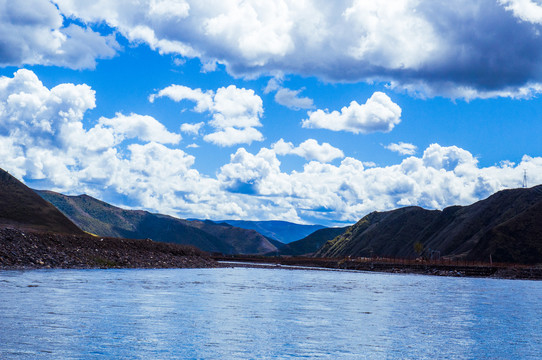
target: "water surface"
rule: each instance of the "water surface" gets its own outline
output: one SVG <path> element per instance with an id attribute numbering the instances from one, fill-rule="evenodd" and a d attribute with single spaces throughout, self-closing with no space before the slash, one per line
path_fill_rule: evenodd
<path id="1" fill-rule="evenodd" d="M 432 277 L 428 276 L 350 272 L 274 269 L 225 268 L 219 269 L 129 270 L 60 270 L 0 271 L 0 359 L 405 359 L 538 359 L 542 353 L 542 282 L 531 281 Z"/>

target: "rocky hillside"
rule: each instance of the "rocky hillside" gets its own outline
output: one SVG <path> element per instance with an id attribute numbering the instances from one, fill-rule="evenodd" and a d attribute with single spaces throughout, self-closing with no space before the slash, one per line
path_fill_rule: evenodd
<path id="1" fill-rule="evenodd" d="M 0 168 L 0 226 L 10 226 L 28 230 L 47 231 L 70 234 L 83 234 L 83 232 L 71 221 L 53 206 L 7 172 Z"/>
<path id="2" fill-rule="evenodd" d="M 374 212 L 366 216 L 341 235 L 325 244 L 314 256 L 335 257 L 351 256 L 360 257 L 375 256 L 412 258 L 417 256 L 415 248 L 428 254 L 430 250 L 439 251 L 441 256 L 474 260 L 489 261 L 490 254 L 494 262 L 542 263 L 542 185 L 528 189 L 517 189 L 500 191 L 486 199 L 467 206 L 452 206 L 441 211 L 435 210 L 427 210 L 417 207 L 408 207 L 386 212 Z"/>
<path id="3" fill-rule="evenodd" d="M 55 206 L 83 230 L 101 236 L 133 238 L 140 239 L 149 238 L 156 241 L 181 244 L 192 245 L 204 251 L 228 254 L 258 254 L 277 250 L 276 246 L 263 236 L 255 231 L 234 227 L 228 224 L 218 224 L 211 221 L 190 221 L 159 214 L 155 214 L 139 210 L 127 210 L 116 207 L 87 195 L 69 196 L 49 191 L 37 191 L 43 198 Z"/>

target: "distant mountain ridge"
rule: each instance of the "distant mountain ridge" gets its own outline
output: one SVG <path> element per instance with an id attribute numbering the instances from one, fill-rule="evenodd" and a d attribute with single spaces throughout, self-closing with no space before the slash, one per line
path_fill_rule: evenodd
<path id="1" fill-rule="evenodd" d="M 0 225 L 11 226 L 21 229 L 68 234 L 81 235 L 85 233 L 80 229 L 70 220 L 53 206 L 38 195 L 21 182 L 4 170 L 0 169 Z"/>
<path id="2" fill-rule="evenodd" d="M 349 227 L 341 227 L 339 228 L 325 228 L 317 230 L 304 238 L 285 245 L 279 249 L 278 255 L 297 256 L 309 256 L 317 251 L 328 241 L 344 233 Z"/>
<path id="3" fill-rule="evenodd" d="M 190 245 L 195 246 L 204 251 L 228 254 L 259 254 L 277 250 L 276 246 L 263 236 L 255 231 L 237 228 L 227 224 L 218 224 L 208 221 L 190 221 L 159 214 L 155 214 L 140 210 L 127 210 L 116 207 L 87 195 L 69 196 L 50 191 L 36 190 L 39 195 L 55 206 L 76 224 L 86 231 L 101 236 L 119 237 L 140 239 L 150 238 L 156 241 Z"/>
<path id="4" fill-rule="evenodd" d="M 491 254 L 492 261 L 526 263 L 542 263 L 542 185 L 527 189 L 516 189 L 500 191 L 485 199 L 468 206 L 454 206 L 441 210 L 428 210 L 418 207 L 407 207 L 385 212 L 374 212 L 366 216 L 351 227 L 343 234 L 326 243 L 315 255 L 322 257 L 365 256 L 406 257 L 415 257 L 414 243 L 420 243 L 426 250 L 431 249 L 440 252 L 441 256 L 474 260 L 488 261 Z"/>
<path id="5" fill-rule="evenodd" d="M 241 228 L 254 230 L 267 237 L 281 242 L 285 244 L 302 239 L 317 230 L 325 228 L 325 226 L 319 225 L 309 225 L 299 224 L 283 221 L 276 220 L 266 221 L 256 221 L 234 220 L 223 220 L 218 222 L 220 222 L 229 224 Z"/>

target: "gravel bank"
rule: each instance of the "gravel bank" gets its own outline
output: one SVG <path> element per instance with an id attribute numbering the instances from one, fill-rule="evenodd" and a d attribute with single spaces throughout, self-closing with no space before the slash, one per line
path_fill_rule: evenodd
<path id="1" fill-rule="evenodd" d="M 0 228 L 0 269 L 64 268 L 187 268 L 218 267 L 217 263 L 197 248 L 190 246 L 155 242 L 151 240 L 143 240 L 108 238 L 50 233 L 44 233 L 8 228 Z"/>

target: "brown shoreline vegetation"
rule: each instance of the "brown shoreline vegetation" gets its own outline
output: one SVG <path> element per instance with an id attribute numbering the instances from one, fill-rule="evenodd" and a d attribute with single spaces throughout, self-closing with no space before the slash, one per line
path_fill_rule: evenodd
<path id="1" fill-rule="evenodd" d="M 216 267 L 220 266 L 205 253 L 192 246 L 155 242 L 151 240 L 141 240 L 99 237 L 88 235 L 77 235 L 53 233 L 30 231 L 8 227 L 0 228 L 0 269 L 74 268 L 78 269 L 99 268 L 203 268 Z"/>
<path id="2" fill-rule="evenodd" d="M 239 262 L 235 266 L 278 268 L 282 265 L 307 268 L 320 268 L 391 273 L 419 274 L 426 275 L 460 277 L 475 277 L 505 279 L 538 280 L 542 280 L 542 266 L 533 266 L 503 263 L 495 264 L 489 264 L 478 262 L 441 260 L 435 261 L 408 259 L 368 258 L 323 258 L 301 257 L 287 257 L 283 256 L 275 257 L 236 255 L 220 255 L 216 254 L 212 256 L 216 261 Z"/>

